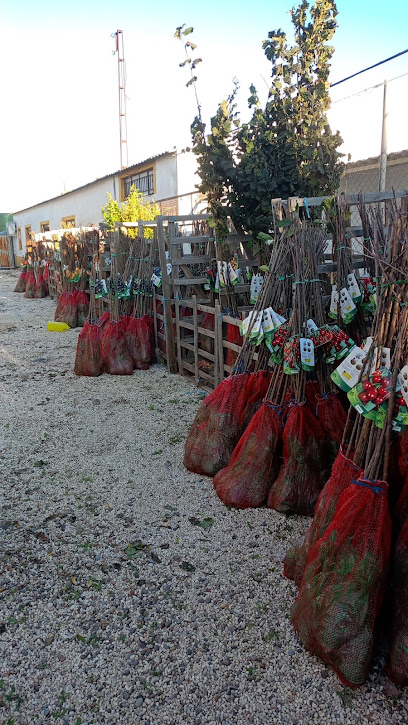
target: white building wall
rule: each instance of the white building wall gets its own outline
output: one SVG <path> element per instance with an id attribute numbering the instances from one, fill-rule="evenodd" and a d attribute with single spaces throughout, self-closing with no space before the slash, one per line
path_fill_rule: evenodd
<path id="1" fill-rule="evenodd" d="M 25 256 L 25 226 L 31 226 L 31 232 L 41 232 L 40 222 L 49 221 L 51 230 L 61 228 L 63 217 L 75 216 L 75 226 L 82 226 L 97 225 L 104 220 L 100 209 L 107 201 L 106 195 L 108 191 L 115 197 L 118 189 L 118 182 L 116 177 L 110 177 L 75 191 L 66 193 L 55 199 L 49 200 L 13 214 L 13 218 L 17 226 L 21 228 L 21 234 L 23 249 L 19 251 L 17 237 L 14 240 L 15 257 Z"/>
<path id="2" fill-rule="evenodd" d="M 154 196 L 154 200 L 157 201 L 177 196 L 177 157 L 175 155 L 157 159 L 155 166 L 156 168 L 156 190 Z"/>
<path id="3" fill-rule="evenodd" d="M 123 174 L 118 172 L 110 177 L 96 181 L 84 187 L 64 194 L 57 198 L 40 203 L 24 210 L 15 212 L 12 217 L 21 231 L 22 250 L 18 246 L 18 238 L 14 237 L 14 248 L 17 262 L 21 261 L 25 254 L 25 227 L 30 226 L 32 232 L 41 232 L 41 222 L 49 221 L 50 230 L 61 229 L 63 217 L 75 216 L 75 223 L 76 227 L 96 225 L 103 221 L 101 207 L 106 204 L 107 199 L 106 195 L 109 191 L 115 199 L 120 199 L 120 178 Z M 195 208 L 196 194 L 191 195 L 198 180 L 196 173 L 196 160 L 192 152 L 180 153 L 175 151 L 161 158 L 152 159 L 152 164 L 155 168 L 155 193 L 153 197 L 156 202 L 177 197 L 184 194 L 188 195 L 179 199 L 179 214 L 189 214 Z"/>

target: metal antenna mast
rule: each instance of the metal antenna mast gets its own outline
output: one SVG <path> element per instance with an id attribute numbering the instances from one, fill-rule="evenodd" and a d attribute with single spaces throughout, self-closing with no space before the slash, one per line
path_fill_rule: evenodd
<path id="1" fill-rule="evenodd" d="M 126 109 L 126 69 L 124 55 L 123 30 L 118 30 L 111 36 L 116 39 L 116 48 L 113 54 L 117 53 L 118 59 L 118 79 L 119 101 L 119 119 L 120 141 L 120 159 L 121 169 L 127 168 L 128 164 L 127 132 Z"/>

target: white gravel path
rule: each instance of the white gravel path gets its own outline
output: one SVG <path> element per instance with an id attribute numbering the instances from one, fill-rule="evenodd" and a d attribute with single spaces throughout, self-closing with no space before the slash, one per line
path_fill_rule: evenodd
<path id="1" fill-rule="evenodd" d="M 72 372 L 78 330 L 62 334 L 46 332 L 46 321 L 53 318 L 55 303 L 47 300 L 28 300 L 12 292 L 17 273 L 0 272 L 0 464 L 2 473 L 0 539 L 0 723 L 10 725 L 37 725 L 61 721 L 65 725 L 263 724 L 316 725 L 367 723 L 408 723 L 408 699 L 387 681 L 379 660 L 367 686 L 353 692 L 343 687 L 333 673 L 302 649 L 288 617 L 297 588 L 282 576 L 282 560 L 289 545 L 305 530 L 307 519 L 284 517 L 267 510 L 229 511 L 217 500 L 211 481 L 186 472 L 182 464 L 183 443 L 202 396 L 191 383 L 158 367 L 126 377 L 77 378 Z M 196 525 L 207 517 L 209 529 Z"/>

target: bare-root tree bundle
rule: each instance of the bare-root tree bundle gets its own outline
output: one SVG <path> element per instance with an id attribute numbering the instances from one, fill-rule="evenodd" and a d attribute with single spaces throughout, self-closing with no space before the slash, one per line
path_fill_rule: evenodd
<path id="1" fill-rule="evenodd" d="M 363 347 L 352 351 L 348 369 L 345 363 L 340 373 L 350 375 L 349 398 L 351 405 L 341 451 L 333 467 L 332 474 L 321 494 L 312 525 L 303 540 L 286 557 L 285 572 L 300 584 L 299 593 L 292 610 L 292 621 L 304 645 L 333 668 L 343 682 L 353 687 L 363 684 L 369 671 L 374 645 L 374 631 L 389 579 L 390 554 L 393 566 L 394 609 L 389 673 L 400 684 L 408 683 L 408 607 L 406 593 L 408 563 L 406 549 L 406 511 L 399 507 L 401 482 L 393 476 L 392 441 L 408 422 L 408 374 L 406 368 L 408 353 L 408 301 L 406 273 L 408 261 L 408 240 L 407 207 L 405 199 L 399 209 L 395 202 L 388 210 L 388 224 L 377 211 L 370 219 L 371 241 L 375 259 L 377 290 L 377 305 L 371 335 Z M 391 534 L 394 527 L 396 544 L 391 550 Z M 400 511 L 394 519 L 394 510 Z"/>

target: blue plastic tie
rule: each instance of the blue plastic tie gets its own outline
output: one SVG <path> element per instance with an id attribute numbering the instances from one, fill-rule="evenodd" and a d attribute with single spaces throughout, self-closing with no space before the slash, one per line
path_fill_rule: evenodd
<path id="1" fill-rule="evenodd" d="M 384 489 L 381 488 L 373 485 L 371 485 L 365 482 L 359 481 L 352 479 L 353 484 L 368 488 L 377 494 L 379 494 L 384 493 Z"/>

